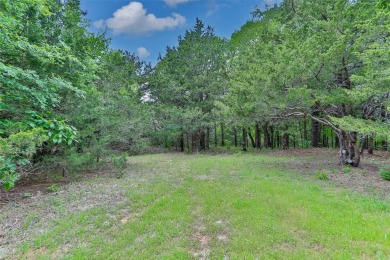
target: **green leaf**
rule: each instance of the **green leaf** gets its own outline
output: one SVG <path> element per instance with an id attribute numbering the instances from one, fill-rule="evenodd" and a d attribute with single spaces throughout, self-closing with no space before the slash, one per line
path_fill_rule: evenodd
<path id="1" fill-rule="evenodd" d="M 6 182 L 4 185 L 4 189 L 7 191 L 13 188 L 14 186 L 14 182 Z"/>

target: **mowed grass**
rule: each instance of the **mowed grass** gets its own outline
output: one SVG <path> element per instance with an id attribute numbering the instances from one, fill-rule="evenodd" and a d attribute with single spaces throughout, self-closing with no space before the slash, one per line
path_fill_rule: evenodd
<path id="1" fill-rule="evenodd" d="M 330 182 L 304 178 L 288 168 L 289 162 L 295 158 L 255 154 L 217 155 L 186 155 L 164 154 L 129 157 L 129 169 L 122 179 L 96 179 L 85 183 L 86 187 L 104 183 L 104 194 L 123 195 L 118 203 L 101 203 L 68 214 L 44 224 L 44 231 L 19 245 L 15 255 L 7 257 L 14 259 L 195 259 L 199 258 L 220 259 L 376 259 L 390 259 L 390 202 L 332 187 Z M 57 202 L 47 205 L 54 209 L 66 207 L 66 201 L 81 199 L 68 191 L 56 197 Z M 99 202 L 99 190 L 94 195 Z"/>

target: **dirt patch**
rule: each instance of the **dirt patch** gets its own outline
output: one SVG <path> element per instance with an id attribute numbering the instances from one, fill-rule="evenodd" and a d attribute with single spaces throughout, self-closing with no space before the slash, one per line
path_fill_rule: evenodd
<path id="1" fill-rule="evenodd" d="M 32 260 L 36 259 L 40 256 L 46 252 L 47 252 L 47 248 L 39 248 L 37 249 L 33 249 L 28 251 L 27 254 L 27 259 Z"/>
<path id="2" fill-rule="evenodd" d="M 47 192 L 47 183 L 39 184 L 31 184 L 27 186 L 18 187 L 6 195 L 4 191 L 2 191 L 5 198 L 0 205 L 1 214 L 0 229 L 0 259 L 15 253 L 16 245 L 23 241 L 28 241 L 31 237 L 35 237 L 44 232 L 50 227 L 45 224 L 67 215 L 87 210 L 94 207 L 107 207 L 112 208 L 124 201 L 125 197 L 124 192 L 119 186 L 119 179 L 111 178 L 104 182 L 91 180 L 86 180 L 86 182 L 60 183 L 58 192 Z M 32 195 L 28 197 L 23 197 L 23 193 L 28 191 Z M 32 256 L 31 259 L 37 259 Z M 35 254 L 32 250 L 31 254 Z M 35 253 L 39 254 L 39 250 Z"/>
<path id="3" fill-rule="evenodd" d="M 217 236 L 218 240 L 223 241 L 228 241 L 228 236 L 223 234 L 220 234 Z"/>
<path id="4" fill-rule="evenodd" d="M 211 239 L 211 237 L 207 234 L 197 233 L 193 235 L 193 239 L 197 242 L 199 243 L 202 248 L 206 247 Z"/>
<path id="5" fill-rule="evenodd" d="M 121 224 L 123 225 L 127 223 L 135 218 L 139 216 L 139 214 L 133 213 L 135 214 L 130 214 L 123 217 L 120 221 Z"/>
<path id="6" fill-rule="evenodd" d="M 303 177 L 321 181 L 316 178 L 316 174 L 320 172 L 324 173 L 328 176 L 328 180 L 335 184 L 336 186 L 348 189 L 355 192 L 379 196 L 384 199 L 390 199 L 390 182 L 384 180 L 380 177 L 379 170 L 382 167 L 386 165 L 390 165 L 390 155 L 388 152 L 378 151 L 373 155 L 363 154 L 361 161 L 360 166 L 356 168 L 353 167 L 347 168 L 338 164 L 338 154 L 337 150 L 313 148 L 314 149 L 294 149 L 290 151 L 278 151 L 272 152 L 276 154 L 285 155 L 289 153 L 294 156 L 292 159 L 282 165 L 283 169 L 291 169 L 292 171 L 300 173 Z"/>
<path id="7" fill-rule="evenodd" d="M 271 155 L 288 156 L 306 156 L 325 155 L 329 155 L 327 156 L 336 155 L 337 157 L 338 152 L 339 151 L 334 149 L 318 148 L 292 148 L 294 149 L 282 150 L 268 150 L 264 152 L 267 153 Z"/>

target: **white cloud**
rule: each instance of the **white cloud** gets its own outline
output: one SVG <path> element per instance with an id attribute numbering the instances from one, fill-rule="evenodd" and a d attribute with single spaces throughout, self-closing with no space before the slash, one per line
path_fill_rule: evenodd
<path id="1" fill-rule="evenodd" d="M 149 56 L 150 56 L 150 52 L 145 48 L 144 47 L 141 47 L 137 48 L 137 55 L 141 58 L 145 58 Z"/>
<path id="2" fill-rule="evenodd" d="M 186 18 L 176 13 L 172 13 L 172 15 L 168 17 L 162 18 L 158 18 L 153 14 L 148 14 L 146 9 L 143 7 L 142 3 L 136 2 L 131 2 L 127 5 L 122 7 L 114 12 L 113 17 L 108 19 L 104 22 L 100 20 L 94 23 L 95 27 L 97 25 L 101 27 L 104 25 L 113 30 L 114 35 L 124 34 L 133 35 L 148 35 L 156 31 L 161 31 L 174 28 L 185 24 Z"/>
<path id="3" fill-rule="evenodd" d="M 164 0 L 164 1 L 167 5 L 171 7 L 175 7 L 179 4 L 185 3 L 191 1 L 189 0 Z"/>
<path id="4" fill-rule="evenodd" d="M 213 0 L 208 3 L 208 10 L 206 14 L 206 16 L 211 16 L 218 12 L 222 7 L 226 7 L 229 5 L 223 4 L 217 3 L 217 2 Z"/>
<path id="5" fill-rule="evenodd" d="M 96 21 L 92 24 L 97 28 L 99 28 L 99 29 L 104 27 L 105 23 L 104 20 L 101 19 L 101 20 Z"/>

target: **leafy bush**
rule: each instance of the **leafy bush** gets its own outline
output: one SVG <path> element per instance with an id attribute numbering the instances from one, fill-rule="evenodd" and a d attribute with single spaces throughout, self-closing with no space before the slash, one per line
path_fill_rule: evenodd
<path id="1" fill-rule="evenodd" d="M 57 192 L 59 188 L 57 184 L 53 184 L 48 187 L 47 188 L 48 191 L 51 192 Z"/>
<path id="2" fill-rule="evenodd" d="M 328 180 L 328 175 L 324 172 L 317 172 L 316 174 L 316 178 L 320 179 L 321 180 Z"/>
<path id="3" fill-rule="evenodd" d="M 380 174 L 383 180 L 390 181 L 390 168 L 381 168 L 380 170 Z"/>
<path id="4" fill-rule="evenodd" d="M 5 190 L 9 190 L 13 188 L 14 187 L 14 183 L 17 181 L 19 176 L 16 172 L 16 166 L 11 158 L 6 158 L 2 156 L 0 156 L 0 186 L 3 186 Z"/>
<path id="5" fill-rule="evenodd" d="M 43 133 L 42 129 L 37 128 L 30 130 L 16 133 L 11 135 L 7 138 L 0 138 L 0 186 L 3 186 L 5 190 L 9 190 L 13 188 L 15 182 L 19 179 L 18 170 L 18 166 L 28 165 L 30 161 L 29 161 L 36 152 L 38 146 L 42 145 L 42 143 L 48 139 Z"/>
<path id="6" fill-rule="evenodd" d="M 123 176 L 123 172 L 127 167 L 127 159 L 128 155 L 127 153 L 123 153 L 120 155 L 111 155 L 111 160 L 112 166 L 116 169 L 117 173 L 117 175 L 116 173 L 117 178 L 121 178 Z"/>
<path id="7" fill-rule="evenodd" d="M 48 137 L 50 142 L 57 144 L 64 142 L 68 145 L 71 145 L 76 137 L 77 132 L 75 128 L 72 126 L 67 125 L 64 121 L 59 121 L 55 119 L 49 120 L 39 116 L 34 112 L 29 112 L 33 118 L 29 124 L 31 127 L 43 129 Z"/>

